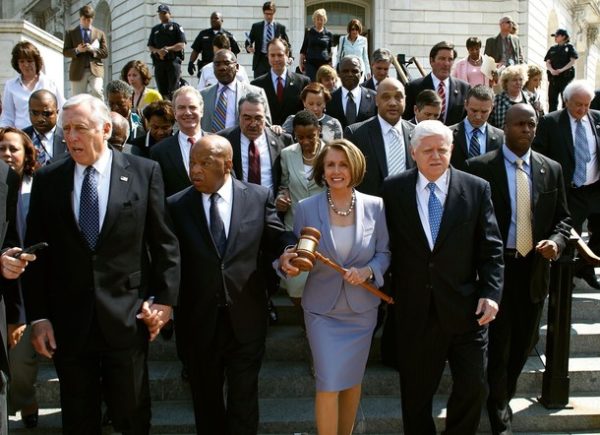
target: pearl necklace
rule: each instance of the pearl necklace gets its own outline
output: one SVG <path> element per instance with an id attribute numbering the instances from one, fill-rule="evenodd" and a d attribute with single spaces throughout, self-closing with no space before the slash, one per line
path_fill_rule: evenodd
<path id="1" fill-rule="evenodd" d="M 355 205 L 356 199 L 355 192 L 353 188 L 352 190 L 352 197 L 350 206 L 346 211 L 338 210 L 332 200 L 331 196 L 330 189 L 327 189 L 327 199 L 330 207 L 335 214 L 342 216 L 346 216 L 350 215 Z"/>

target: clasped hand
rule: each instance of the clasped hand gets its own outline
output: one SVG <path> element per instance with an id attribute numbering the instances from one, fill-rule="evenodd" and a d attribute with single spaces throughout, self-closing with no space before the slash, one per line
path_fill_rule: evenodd
<path id="1" fill-rule="evenodd" d="M 144 322 L 149 332 L 149 340 L 152 341 L 157 337 L 162 327 L 170 320 L 172 308 L 169 306 L 155 303 L 151 305 L 148 301 L 144 301 L 140 310 L 136 317 Z"/>

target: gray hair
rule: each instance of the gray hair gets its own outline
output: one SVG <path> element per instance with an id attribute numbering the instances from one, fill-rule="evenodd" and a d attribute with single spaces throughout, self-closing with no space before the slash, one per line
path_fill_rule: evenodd
<path id="1" fill-rule="evenodd" d="M 96 128 L 102 130 L 104 124 L 110 124 L 111 128 L 107 135 L 110 137 L 112 130 L 112 125 L 109 108 L 101 100 L 89 94 L 83 94 L 79 94 L 69 98 L 63 105 L 58 124 L 62 126 L 63 124 L 63 115 L 65 111 L 80 106 L 87 106 L 90 110 L 90 121 L 94 124 Z"/>
<path id="2" fill-rule="evenodd" d="M 432 136 L 442 136 L 446 145 L 451 145 L 453 142 L 453 134 L 451 129 L 438 120 L 426 120 L 418 123 L 413 132 L 411 138 L 411 145 L 412 149 L 416 149 L 421 143 L 424 138 Z"/>
<path id="3" fill-rule="evenodd" d="M 362 62 L 358 56 L 354 55 L 346 55 L 341 59 L 339 63 L 340 67 L 345 61 L 352 59 L 356 59 L 358 62 L 358 66 L 362 73 L 363 69 L 362 64 Z"/>
<path id="4" fill-rule="evenodd" d="M 266 109 L 268 103 L 267 102 L 263 96 L 264 95 L 254 92 L 250 92 L 240 99 L 238 105 L 238 113 L 242 112 L 241 111 L 241 108 L 244 103 L 255 104 L 260 104 Z"/>
<path id="5" fill-rule="evenodd" d="M 392 59 L 392 55 L 391 51 L 385 48 L 379 48 L 374 51 L 372 55 L 372 64 L 376 63 L 377 62 L 384 61 L 390 63 L 391 63 Z"/>
<path id="6" fill-rule="evenodd" d="M 582 79 L 578 80 L 574 80 L 568 84 L 565 88 L 563 92 L 563 97 L 566 102 L 575 94 L 587 94 L 592 100 L 595 96 L 595 89 L 593 85 L 589 81 Z"/>
<path id="7" fill-rule="evenodd" d="M 183 94 L 191 94 L 198 99 L 199 107 L 200 111 L 203 111 L 203 100 L 202 96 L 198 90 L 191 86 L 187 85 L 179 88 L 174 92 L 172 98 L 172 102 L 173 110 L 177 109 L 175 105 L 178 97 Z"/>
<path id="8" fill-rule="evenodd" d="M 113 132 L 115 129 L 115 127 L 123 129 L 126 131 L 125 139 L 129 138 L 130 132 L 130 126 L 128 120 L 120 114 L 116 112 L 112 111 L 110 112 L 111 120 L 111 124 L 113 127 Z M 111 131 L 111 136 L 108 138 L 112 137 L 112 132 Z"/>
<path id="9" fill-rule="evenodd" d="M 132 86 L 125 82 L 121 80 L 115 80 L 108 83 L 106 87 L 106 95 L 113 94 L 121 94 L 129 98 L 134 94 L 134 90 Z"/>

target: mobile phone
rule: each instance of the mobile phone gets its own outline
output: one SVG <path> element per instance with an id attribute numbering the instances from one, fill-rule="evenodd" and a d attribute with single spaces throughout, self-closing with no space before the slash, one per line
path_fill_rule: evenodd
<path id="1" fill-rule="evenodd" d="M 19 258 L 23 253 L 30 254 L 34 254 L 37 250 L 45 248 L 49 246 L 48 243 L 44 242 L 40 242 L 40 243 L 35 244 L 23 249 L 23 250 L 13 255 L 14 258 Z"/>

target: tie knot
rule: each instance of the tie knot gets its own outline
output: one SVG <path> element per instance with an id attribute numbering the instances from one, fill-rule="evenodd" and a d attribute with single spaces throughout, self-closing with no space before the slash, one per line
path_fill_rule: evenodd
<path id="1" fill-rule="evenodd" d="M 480 131 L 480 130 L 476 128 L 472 130 L 474 131 L 472 132 L 473 136 L 477 137 L 479 135 Z"/>
<path id="2" fill-rule="evenodd" d="M 215 204 L 219 199 L 220 197 L 219 193 L 215 192 L 213 193 L 212 193 L 210 197 L 211 203 L 211 204 Z"/>
<path id="3" fill-rule="evenodd" d="M 95 173 L 95 168 L 92 166 L 87 166 L 84 172 L 86 176 L 93 176 Z"/>
<path id="4" fill-rule="evenodd" d="M 443 89 L 445 87 L 445 83 L 442 81 L 440 81 L 438 87 L 438 89 Z"/>
<path id="5" fill-rule="evenodd" d="M 516 159 L 515 163 L 518 169 L 523 169 L 523 165 L 524 161 L 521 159 Z"/>
<path id="6" fill-rule="evenodd" d="M 431 194 L 435 194 L 436 186 L 437 185 L 433 182 L 429 182 L 427 185 L 427 187 L 430 191 Z"/>
<path id="7" fill-rule="evenodd" d="M 193 137 L 188 137 L 188 139 L 187 140 L 191 147 L 192 146 L 195 144 L 195 138 Z"/>
<path id="8" fill-rule="evenodd" d="M 228 88 L 227 86 L 223 86 L 221 90 L 221 94 L 225 94 L 227 92 Z"/>
<path id="9" fill-rule="evenodd" d="M 351 93 L 353 92 L 348 92 L 348 99 L 353 100 L 354 98 L 353 94 Z"/>

